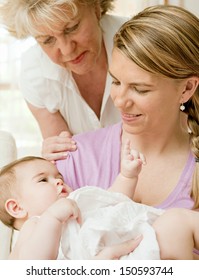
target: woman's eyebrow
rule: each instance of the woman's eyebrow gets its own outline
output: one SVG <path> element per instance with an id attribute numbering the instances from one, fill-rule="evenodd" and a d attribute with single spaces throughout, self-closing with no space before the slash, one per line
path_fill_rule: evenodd
<path id="1" fill-rule="evenodd" d="M 49 37 L 48 35 L 37 35 L 39 36 L 35 36 L 35 38 L 36 40 Z"/>
<path id="2" fill-rule="evenodd" d="M 111 73 L 110 68 L 108 71 L 111 77 L 115 79 L 117 78 Z"/>
<path id="3" fill-rule="evenodd" d="M 38 39 L 44 39 L 49 37 L 53 37 L 53 34 L 43 34 L 45 35 L 41 35 L 35 36 L 36 41 Z M 58 31 L 57 30 L 57 34 L 59 32 L 61 35 L 63 31 L 69 27 L 67 26 L 71 23 L 69 22 L 65 24 L 62 28 L 62 30 Z"/>
<path id="4" fill-rule="evenodd" d="M 154 85 L 148 84 L 150 83 L 140 82 L 133 82 L 129 84 L 132 86 L 144 86 L 151 87 Z M 109 69 L 108 71 L 110 75 L 113 79 L 118 80 L 111 72 Z"/>

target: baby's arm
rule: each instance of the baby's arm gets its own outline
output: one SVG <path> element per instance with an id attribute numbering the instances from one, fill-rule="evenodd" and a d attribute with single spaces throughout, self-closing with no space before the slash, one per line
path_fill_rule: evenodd
<path id="1" fill-rule="evenodd" d="M 10 259 L 21 259 L 19 260 L 28 259 L 36 259 L 41 260 L 56 259 L 58 254 L 60 239 L 62 230 L 62 226 L 69 218 L 77 219 L 78 222 L 80 222 L 80 213 L 79 209 L 74 201 L 66 198 L 62 198 L 58 200 L 51 206 L 38 218 L 32 218 L 27 221 L 21 230 L 15 247 L 13 251 L 10 256 Z"/>
<path id="2" fill-rule="evenodd" d="M 144 158 L 143 154 L 142 154 L 137 151 L 130 148 L 130 142 L 131 141 L 127 140 L 124 146 L 124 149 L 122 154 L 121 167 L 121 171 L 116 178 L 116 179 L 113 184 L 108 190 L 110 191 L 119 192 L 124 194 L 131 198 L 133 198 L 138 178 L 138 176 L 141 170 L 142 166 L 142 164 L 146 164 L 145 158 Z"/>
<path id="3" fill-rule="evenodd" d="M 153 225 L 156 233 L 157 239 L 160 249 L 160 255 L 161 259 L 167 259 L 188 260 L 193 259 L 193 247 L 199 249 L 199 214 L 198 212 L 186 209 L 181 209 L 175 208 L 177 209 L 170 209 L 165 211 L 161 216 L 157 218 Z"/>

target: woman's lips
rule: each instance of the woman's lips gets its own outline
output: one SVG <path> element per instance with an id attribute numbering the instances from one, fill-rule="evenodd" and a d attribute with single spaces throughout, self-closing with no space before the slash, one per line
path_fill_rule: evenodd
<path id="1" fill-rule="evenodd" d="M 74 64 L 77 64 L 81 62 L 82 61 L 84 57 L 86 52 L 84 52 L 82 53 L 74 59 L 67 62 Z"/>
<path id="2" fill-rule="evenodd" d="M 128 122 L 137 120 L 140 116 L 143 116 L 140 114 L 132 114 L 122 113 L 121 115 L 123 120 Z"/>

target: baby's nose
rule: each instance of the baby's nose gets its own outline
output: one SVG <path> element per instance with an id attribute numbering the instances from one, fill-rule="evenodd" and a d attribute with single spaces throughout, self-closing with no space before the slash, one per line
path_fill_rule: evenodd
<path id="1" fill-rule="evenodd" d="M 57 186 L 62 185 L 63 185 L 63 180 L 61 179 L 56 179 L 56 184 Z"/>

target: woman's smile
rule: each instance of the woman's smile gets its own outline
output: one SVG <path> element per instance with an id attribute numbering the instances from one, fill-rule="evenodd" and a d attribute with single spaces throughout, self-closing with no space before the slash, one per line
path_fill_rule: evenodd
<path id="1" fill-rule="evenodd" d="M 122 119 L 124 122 L 131 122 L 135 121 L 140 120 L 140 119 L 142 116 L 142 114 L 133 114 L 125 113 L 121 113 Z"/>
<path id="2" fill-rule="evenodd" d="M 77 64 L 81 63 L 84 58 L 86 54 L 86 52 L 87 51 L 83 52 L 74 59 L 67 62 L 73 64 Z"/>

